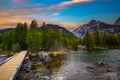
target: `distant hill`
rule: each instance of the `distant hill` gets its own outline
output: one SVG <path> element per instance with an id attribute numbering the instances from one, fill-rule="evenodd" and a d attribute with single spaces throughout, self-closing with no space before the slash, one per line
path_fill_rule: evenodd
<path id="1" fill-rule="evenodd" d="M 61 26 L 57 25 L 50 24 L 46 24 L 46 27 L 55 29 L 59 29 L 63 34 L 69 35 L 73 35 L 73 33 L 69 31 L 65 28 Z"/>
<path id="2" fill-rule="evenodd" d="M 99 30 L 109 33 L 120 33 L 120 18 L 117 20 L 116 20 L 114 24 L 108 24 L 100 21 L 94 20 L 92 20 L 88 23 L 81 26 L 80 26 L 72 31 L 75 36 L 79 38 L 84 36 L 87 30 L 90 32 L 91 32 L 97 28 Z"/>
<path id="3" fill-rule="evenodd" d="M 1 33 L 7 32 L 13 30 L 13 28 L 8 28 L 6 29 L 1 29 L 0 32 Z"/>
<path id="4" fill-rule="evenodd" d="M 46 27 L 55 29 L 59 29 L 63 34 L 69 35 L 73 35 L 74 34 L 65 28 L 61 26 L 57 25 L 50 24 L 46 24 Z M 0 32 L 1 33 L 7 32 L 13 30 L 13 28 L 8 28 L 6 29 L 1 29 Z"/>

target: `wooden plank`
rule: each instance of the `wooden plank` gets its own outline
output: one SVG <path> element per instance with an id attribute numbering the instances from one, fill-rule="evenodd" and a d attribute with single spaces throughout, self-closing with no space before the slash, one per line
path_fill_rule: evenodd
<path id="1" fill-rule="evenodd" d="M 19 68 L 19 67 L 22 63 L 27 53 L 27 51 L 22 51 L 19 53 L 14 57 L 2 65 L 0 67 L 0 80 L 12 80 L 14 77 L 16 73 Z"/>

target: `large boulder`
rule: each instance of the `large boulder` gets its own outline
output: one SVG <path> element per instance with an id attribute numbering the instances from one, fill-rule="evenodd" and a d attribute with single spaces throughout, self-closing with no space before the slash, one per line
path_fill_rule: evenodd
<path id="1" fill-rule="evenodd" d="M 40 59 L 44 62 L 50 62 L 52 60 L 50 56 L 48 55 L 49 54 L 43 51 L 42 50 L 39 54 Z"/>

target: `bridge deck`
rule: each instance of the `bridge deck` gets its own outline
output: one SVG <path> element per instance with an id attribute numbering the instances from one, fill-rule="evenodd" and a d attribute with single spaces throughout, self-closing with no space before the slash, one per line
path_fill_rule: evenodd
<path id="1" fill-rule="evenodd" d="M 17 69 L 21 64 L 23 62 L 25 55 L 26 57 L 27 51 L 21 51 L 21 52 L 8 61 L 2 65 L 0 67 L 0 80 L 9 80 L 11 76 L 14 76 L 14 74 Z"/>

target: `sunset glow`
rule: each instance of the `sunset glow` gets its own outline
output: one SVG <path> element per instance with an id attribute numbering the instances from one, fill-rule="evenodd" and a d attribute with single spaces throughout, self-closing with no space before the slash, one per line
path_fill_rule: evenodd
<path id="1" fill-rule="evenodd" d="M 108 23 L 114 22 L 120 15 L 120 1 L 118 0 L 82 0 L 55 0 L 51 1 L 45 0 L 1 0 L 0 3 L 0 28 L 6 28 L 15 27 L 17 23 L 22 22 L 22 23 L 25 22 L 29 23 L 32 21 L 30 20 L 36 19 L 39 25 L 41 25 L 43 21 L 47 22 L 45 23 L 58 24 L 62 25 L 67 28 L 72 28 L 77 27 L 82 24 L 89 22 L 89 20 L 94 19 L 101 20 L 99 21 L 104 21 Z"/>

